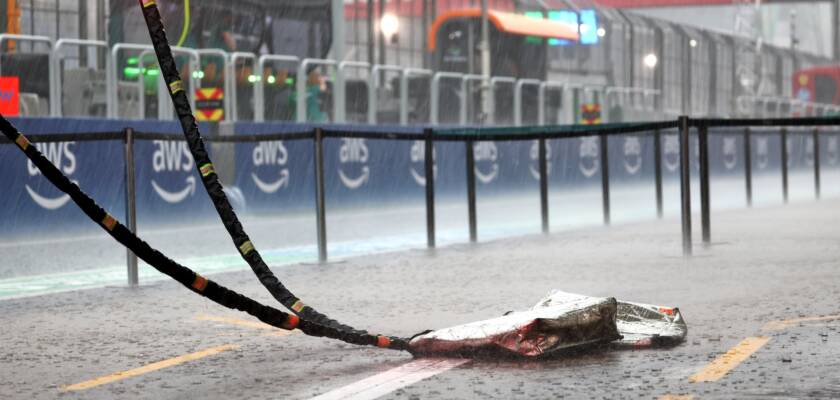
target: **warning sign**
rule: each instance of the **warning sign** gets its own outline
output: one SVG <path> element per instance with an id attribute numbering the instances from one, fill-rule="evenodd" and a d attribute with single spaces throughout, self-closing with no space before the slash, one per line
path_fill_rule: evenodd
<path id="1" fill-rule="evenodd" d="M 224 91 L 220 88 L 201 88 L 196 90 L 196 110 L 197 108 L 196 119 L 199 121 L 221 121 L 224 117 Z"/>
<path id="2" fill-rule="evenodd" d="M 0 77 L 0 114 L 7 116 L 19 116 L 19 77 Z"/>
<path id="3" fill-rule="evenodd" d="M 581 123 L 584 125 L 596 125 L 602 123 L 601 114 L 601 109 L 600 104 L 596 103 L 588 103 L 582 105 L 581 110 Z"/>

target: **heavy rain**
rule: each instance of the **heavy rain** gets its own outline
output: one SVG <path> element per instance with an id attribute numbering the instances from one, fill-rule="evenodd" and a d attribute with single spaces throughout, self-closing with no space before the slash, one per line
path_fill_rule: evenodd
<path id="1" fill-rule="evenodd" d="M 840 398 L 840 381 L 832 374 L 840 342 L 839 277 L 840 168 L 840 0 L 0 0 L 0 325 L 0 398 L 273 398 L 316 399 L 583 398 Z"/>

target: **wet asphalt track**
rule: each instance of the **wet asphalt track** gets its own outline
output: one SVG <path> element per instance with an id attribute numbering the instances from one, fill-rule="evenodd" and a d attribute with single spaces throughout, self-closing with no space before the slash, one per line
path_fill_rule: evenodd
<path id="1" fill-rule="evenodd" d="M 387 334 L 408 335 L 427 329 L 498 316 L 507 310 L 527 308 L 552 289 L 680 307 L 690 327 L 686 344 L 667 350 L 615 350 L 607 348 L 544 360 L 472 360 L 407 386 L 386 392 L 383 399 L 515 398 L 840 398 L 840 315 L 840 237 L 840 200 L 827 200 L 779 207 L 720 212 L 713 215 L 713 246 L 705 250 L 698 244 L 694 258 L 682 259 L 677 220 L 633 224 L 446 247 L 432 253 L 419 250 L 356 258 L 328 265 L 299 265 L 276 268 L 275 272 L 309 304 L 346 323 Z M 410 354 L 360 347 L 266 329 L 245 315 L 225 310 L 168 281 L 134 289 L 112 287 L 0 302 L 0 398 L 50 398 L 79 399 L 146 398 L 161 399 L 192 398 L 305 399 L 332 392 L 412 362 Z M 268 303 L 272 300 L 247 271 L 212 276 L 222 283 Z"/>

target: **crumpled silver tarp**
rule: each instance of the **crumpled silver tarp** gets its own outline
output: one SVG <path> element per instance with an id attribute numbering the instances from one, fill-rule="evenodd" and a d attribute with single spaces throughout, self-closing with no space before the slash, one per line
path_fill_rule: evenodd
<path id="1" fill-rule="evenodd" d="M 411 351 L 418 355 L 445 354 L 458 354 L 468 356 L 492 354 L 533 357 L 561 351 L 599 344 L 616 343 L 620 345 L 639 347 L 673 345 L 683 341 L 687 333 L 687 327 L 678 309 L 637 303 L 618 301 L 611 297 L 601 298 L 555 291 L 528 310 L 509 313 L 501 317 L 438 330 L 414 337 L 410 343 Z"/>

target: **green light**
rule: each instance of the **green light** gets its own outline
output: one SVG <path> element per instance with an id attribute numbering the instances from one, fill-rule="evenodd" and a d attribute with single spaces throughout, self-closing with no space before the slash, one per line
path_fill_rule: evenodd
<path id="1" fill-rule="evenodd" d="M 135 67 L 125 67 L 123 71 L 125 78 L 132 80 L 137 78 L 140 74 L 141 72 L 139 68 Z"/>
<path id="2" fill-rule="evenodd" d="M 269 75 L 267 79 L 267 83 L 270 84 L 274 84 L 276 83 L 276 79 L 275 76 L 271 75 Z"/>
<path id="3" fill-rule="evenodd" d="M 126 63 L 130 65 L 134 65 L 138 64 L 138 57 L 129 57 L 128 59 L 127 57 Z"/>
<path id="4" fill-rule="evenodd" d="M 205 76 L 203 71 L 194 71 L 193 74 L 193 78 L 198 79 L 203 79 L 204 77 Z"/>
<path id="5" fill-rule="evenodd" d="M 158 76 L 159 74 L 159 70 L 157 69 L 144 69 L 144 72 L 146 76 Z"/>
<path id="6" fill-rule="evenodd" d="M 287 79 L 286 77 L 285 84 L 288 85 L 293 85 L 294 83 L 294 79 L 290 77 L 288 77 Z"/>
<path id="7" fill-rule="evenodd" d="M 258 76 L 254 75 L 249 75 L 248 80 L 248 82 L 253 83 L 254 83 L 260 80 L 260 79 Z"/>

